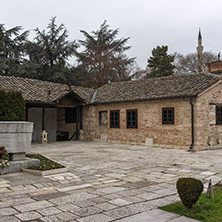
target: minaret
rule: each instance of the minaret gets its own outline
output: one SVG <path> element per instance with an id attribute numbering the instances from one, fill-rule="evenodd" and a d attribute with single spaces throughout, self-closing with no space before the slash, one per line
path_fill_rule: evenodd
<path id="1" fill-rule="evenodd" d="M 198 41 L 198 47 L 196 48 L 197 50 L 198 64 L 198 71 L 201 72 L 202 72 L 202 59 L 203 51 L 202 40 L 201 31 L 199 28 Z"/>

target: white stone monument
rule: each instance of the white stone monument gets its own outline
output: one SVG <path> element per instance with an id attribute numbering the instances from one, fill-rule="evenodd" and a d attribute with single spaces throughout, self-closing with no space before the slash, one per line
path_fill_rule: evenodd
<path id="1" fill-rule="evenodd" d="M 18 121 L 0 121 L 0 146 L 4 146 L 10 156 L 10 159 L 14 161 L 15 160 L 24 160 L 25 158 L 25 153 L 29 152 L 30 151 L 32 136 L 33 128 L 33 124 L 32 122 Z"/>

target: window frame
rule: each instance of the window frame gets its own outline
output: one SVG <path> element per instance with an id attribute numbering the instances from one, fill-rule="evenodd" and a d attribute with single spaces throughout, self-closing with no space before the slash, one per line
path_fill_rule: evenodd
<path id="1" fill-rule="evenodd" d="M 174 107 L 166 107 L 162 108 L 162 124 L 165 125 L 174 125 L 175 123 L 175 112 Z M 164 117 L 165 111 L 167 111 L 167 117 Z M 171 111 L 171 113 L 172 117 L 169 117 L 169 111 Z M 172 118 L 172 120 L 169 120 L 169 118 Z M 166 120 L 163 119 L 167 118 L 166 119 Z"/>
<path id="2" fill-rule="evenodd" d="M 120 128 L 120 110 L 110 110 L 110 121 L 109 119 L 110 124 L 110 128 Z M 116 118 L 117 116 L 117 120 L 114 120 L 114 118 Z"/>
<path id="3" fill-rule="evenodd" d="M 215 109 L 216 113 L 216 125 L 222 125 L 222 105 L 216 105 L 216 111 Z M 220 109 L 220 110 L 217 109 L 221 108 Z M 219 112 L 220 114 L 221 115 L 218 114 Z"/>
<path id="4" fill-rule="evenodd" d="M 138 127 L 138 110 L 136 109 L 130 109 L 126 110 L 126 128 L 129 129 L 137 129 Z M 132 112 L 135 112 L 135 120 L 132 119 L 133 115 L 132 117 Z M 130 116 L 129 115 L 128 117 L 129 113 L 131 113 Z M 129 119 L 130 117 L 130 121 Z"/>
<path id="5" fill-rule="evenodd" d="M 106 112 L 107 114 L 107 120 L 108 118 L 108 111 L 106 110 L 101 110 L 103 111 L 99 111 L 99 126 L 103 126 L 107 127 L 108 125 L 108 120 L 106 125 L 101 123 L 103 122 L 101 121 L 102 119 L 101 118 L 101 114 Z"/>

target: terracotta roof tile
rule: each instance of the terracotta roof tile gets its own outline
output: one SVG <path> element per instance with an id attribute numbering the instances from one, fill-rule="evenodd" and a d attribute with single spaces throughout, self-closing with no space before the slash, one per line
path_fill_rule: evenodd
<path id="1" fill-rule="evenodd" d="M 25 100 L 28 102 L 42 102 L 51 103 L 65 95 L 69 92 L 69 88 L 68 86 L 64 84 L 60 84 L 51 82 L 25 78 L 10 76 L 0 76 L 0 89 L 4 89 L 4 90 L 8 91 L 12 90 L 21 91 Z M 74 93 L 75 93 L 88 103 L 89 103 L 93 94 L 94 90 L 90 88 L 86 88 L 77 86 L 70 86 Z"/>
<path id="2" fill-rule="evenodd" d="M 197 95 L 222 79 L 218 76 L 213 74 L 191 74 L 189 75 L 172 75 L 168 77 L 140 80 L 120 82 L 116 82 L 104 85 L 96 90 L 96 95 L 94 89 L 75 86 L 71 86 L 71 90 L 89 104 L 93 97 L 93 104 L 106 103 L 148 100 L 172 98 L 188 97 Z M 21 91 L 25 100 L 28 102 L 44 102 L 48 103 L 53 102 L 67 94 L 69 90 L 67 85 L 25 78 L 9 76 L 0 76 L 0 89 Z M 48 93 L 50 90 L 50 96 Z"/>
<path id="3" fill-rule="evenodd" d="M 136 101 L 143 100 L 162 99 L 171 98 L 186 97 L 195 96 L 202 92 L 212 85 L 219 81 L 221 77 L 211 74 L 188 74 L 186 75 L 172 75 L 168 77 L 138 80 L 133 81 L 117 82 L 107 84 L 97 89 L 97 94 L 94 103 L 109 103 L 113 102 Z"/>

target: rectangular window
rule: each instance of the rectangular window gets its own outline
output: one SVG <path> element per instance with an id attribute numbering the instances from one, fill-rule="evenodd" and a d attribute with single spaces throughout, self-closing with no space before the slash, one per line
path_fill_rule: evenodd
<path id="1" fill-rule="evenodd" d="M 100 111 L 99 114 L 99 126 L 108 126 L 108 112 L 106 111 Z"/>
<path id="2" fill-rule="evenodd" d="M 216 106 L 216 124 L 218 125 L 222 125 L 222 106 Z"/>
<path id="3" fill-rule="evenodd" d="M 174 124 L 174 108 L 162 108 L 162 124 Z"/>
<path id="4" fill-rule="evenodd" d="M 76 108 L 65 108 L 65 123 L 76 123 Z"/>
<path id="5" fill-rule="evenodd" d="M 119 128 L 120 116 L 119 110 L 111 110 L 110 113 L 110 128 Z"/>
<path id="6" fill-rule="evenodd" d="M 133 109 L 135 110 L 127 110 L 126 113 L 127 111 L 126 115 L 127 113 L 126 119 L 127 117 L 127 128 L 137 128 L 137 109 Z"/>

